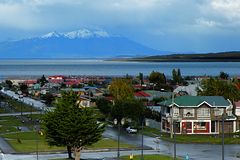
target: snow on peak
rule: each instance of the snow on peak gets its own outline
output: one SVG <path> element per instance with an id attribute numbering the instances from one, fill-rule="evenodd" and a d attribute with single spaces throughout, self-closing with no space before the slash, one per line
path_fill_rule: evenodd
<path id="1" fill-rule="evenodd" d="M 109 34 L 105 31 L 100 30 L 92 31 L 91 31 L 87 29 L 82 29 L 80 30 L 74 31 L 65 33 L 64 36 L 71 39 L 80 38 L 84 38 L 99 37 L 109 37 Z"/>
<path id="2" fill-rule="evenodd" d="M 58 33 L 54 31 L 55 32 L 50 32 L 40 37 L 43 38 L 47 38 L 56 37 L 60 37 L 62 35 Z"/>
<path id="3" fill-rule="evenodd" d="M 80 38 L 88 38 L 93 37 L 93 33 L 87 29 L 81 29 L 83 30 L 79 30 L 65 33 L 64 35 L 63 33 L 64 36 L 71 39 Z"/>
<path id="4" fill-rule="evenodd" d="M 94 31 L 95 36 L 100 37 L 109 37 L 110 36 L 107 32 L 102 30 L 97 30 L 99 31 Z"/>
<path id="5" fill-rule="evenodd" d="M 103 38 L 110 37 L 110 35 L 105 31 L 101 30 L 97 30 L 91 31 L 87 29 L 82 29 L 78 30 L 64 33 L 51 32 L 42 36 L 41 37 L 41 38 L 45 38 L 46 40 L 46 38 L 59 37 L 63 37 L 71 39 L 82 38 L 94 38 L 92 37 Z"/>

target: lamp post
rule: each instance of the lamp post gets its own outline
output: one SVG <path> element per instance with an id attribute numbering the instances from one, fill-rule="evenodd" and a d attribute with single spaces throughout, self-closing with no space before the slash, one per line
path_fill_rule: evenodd
<path id="1" fill-rule="evenodd" d="M 124 119 L 118 120 L 119 119 L 114 119 L 114 124 L 117 125 L 118 125 L 118 146 L 117 155 L 117 159 L 120 160 L 120 127 L 122 124 L 123 126 L 125 122 Z"/>
<path id="2" fill-rule="evenodd" d="M 224 160 L 224 156 L 225 158 L 224 153 L 224 122 L 227 115 L 226 114 L 223 109 L 223 113 L 221 115 L 220 113 L 220 109 L 216 108 L 214 110 L 216 118 L 217 116 L 221 116 L 222 124 L 222 129 L 221 127 L 222 133 L 222 160 Z"/>
<path id="3" fill-rule="evenodd" d="M 223 112 L 222 115 L 222 160 L 224 160 L 224 121 L 226 117 L 226 113 Z"/>
<path id="4" fill-rule="evenodd" d="M 37 135 L 36 140 L 36 154 L 37 158 L 36 156 L 37 160 L 39 159 L 38 147 L 39 139 L 39 135 L 42 136 L 43 134 L 43 133 L 40 129 L 39 122 L 36 122 L 35 128 L 36 132 L 36 137 Z"/>
<path id="5" fill-rule="evenodd" d="M 142 122 L 141 127 L 142 131 L 141 138 L 141 160 L 144 160 L 143 153 L 143 130 L 144 122 L 144 118 L 142 118 Z"/>
<path id="6" fill-rule="evenodd" d="M 170 123 L 170 128 L 171 132 L 170 130 L 171 134 L 171 138 L 173 138 L 174 148 L 174 155 L 173 159 L 176 160 L 176 121 L 178 121 L 178 117 L 174 117 L 170 115 L 166 118 L 168 118 L 168 122 Z"/>

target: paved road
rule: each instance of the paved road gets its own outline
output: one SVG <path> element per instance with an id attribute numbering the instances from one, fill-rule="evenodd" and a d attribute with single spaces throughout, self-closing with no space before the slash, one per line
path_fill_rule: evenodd
<path id="1" fill-rule="evenodd" d="M 3 153 L 16 153 L 8 143 L 1 137 L 0 138 L 0 147 Z"/>
<path id="2" fill-rule="evenodd" d="M 4 88 L 1 90 L 0 91 L 1 93 L 2 91 L 2 93 L 7 95 L 13 98 L 14 99 L 21 101 L 26 104 L 32 105 L 34 107 L 39 110 L 44 110 L 44 111 L 48 110 L 52 110 L 52 107 L 48 107 L 43 103 L 39 101 L 28 97 L 24 97 L 20 98 L 19 95 L 12 91 L 8 90 L 4 90 Z"/>
<path id="3" fill-rule="evenodd" d="M 177 155 L 181 157 L 183 157 L 188 153 L 191 158 L 195 160 L 217 160 L 221 159 L 221 153 L 222 155 L 221 149 L 222 145 L 204 144 L 178 144 L 176 145 L 177 151 Z M 236 154 L 240 154 L 240 145 L 225 145 L 225 159 L 228 160 L 240 160 L 240 158 L 236 158 Z M 131 144 L 135 144 L 139 146 L 141 146 L 141 135 L 129 134 L 122 130 L 121 135 L 121 141 Z M 172 155 L 173 153 L 173 144 L 169 142 L 160 140 L 159 146 L 158 146 L 160 149 L 160 153 Z M 111 127 L 107 127 L 107 130 L 102 134 L 106 137 L 110 137 L 113 139 L 117 139 L 117 135 L 118 131 L 114 128 Z M 144 136 L 144 146 L 147 146 L 152 148 L 155 149 L 157 148 L 157 144 L 154 142 L 155 138 Z"/>
<path id="4" fill-rule="evenodd" d="M 14 113 L 4 113 L 0 114 L 0 117 L 7 116 L 20 116 L 21 114 L 21 112 L 18 112 Z M 22 112 L 22 115 L 37 114 L 41 114 L 43 112 Z"/>
<path id="5" fill-rule="evenodd" d="M 84 150 L 81 154 L 81 158 L 84 159 L 89 159 L 87 158 L 95 159 L 99 159 L 108 158 L 112 160 L 117 156 L 117 152 L 116 151 L 100 152 L 84 152 Z M 4 157 L 5 159 L 3 160 L 35 160 L 37 159 L 37 155 L 36 154 L 22 155 L 18 155 L 18 156 L 10 154 L 5 154 Z M 67 154 L 47 154 L 43 155 L 39 155 L 38 158 L 40 160 L 46 160 L 56 158 L 66 158 Z M 141 151 L 139 150 L 135 151 L 121 151 L 121 155 L 129 155 L 132 153 L 135 155 L 140 154 Z M 149 150 L 144 153 L 146 154 L 160 154 L 154 150 Z"/>
<path id="6" fill-rule="evenodd" d="M 196 160 L 216 160 L 221 159 L 221 145 L 203 144 L 177 144 L 177 155 L 180 156 L 184 157 L 185 154 L 188 153 L 191 159 Z M 240 159 L 235 156 L 240 153 L 240 145 L 225 145 L 225 159 L 228 160 L 240 160 Z M 121 141 L 126 142 L 124 143 L 134 144 L 140 146 L 141 146 L 141 136 L 132 134 L 130 135 L 123 131 L 121 135 Z M 162 154 L 170 154 L 170 156 L 173 152 L 173 144 L 165 141 L 160 141 L 159 146 L 161 155 Z M 23 100 L 24 103 L 32 104 L 39 109 L 46 109 L 45 105 L 42 103 L 38 101 L 34 100 L 30 98 L 24 97 Z M 118 133 L 116 129 L 109 127 L 106 128 L 108 129 L 104 132 L 103 136 L 108 137 L 115 139 L 117 139 L 117 137 Z M 150 147 L 153 148 L 157 148 L 157 144 L 154 141 L 155 139 L 151 137 L 144 136 L 144 146 Z M 33 158 L 35 156 L 31 155 L 6 155 L 6 159 L 8 160 L 12 160 L 23 159 L 28 160 L 27 157 L 30 156 L 29 160 Z M 17 99 L 19 99 L 18 95 L 11 91 L 3 91 L 2 89 L 2 92 Z M 105 157 L 109 157 L 112 153 L 113 158 L 115 155 L 111 152 L 101 152 L 101 154 L 99 153 L 94 153 L 94 155 L 99 155 L 99 154 Z M 91 157 L 91 154 L 83 154 L 83 156 L 87 156 Z M 42 154 L 43 158 L 49 156 L 53 156 L 51 155 L 43 155 Z M 144 154 L 148 154 L 150 152 L 148 151 L 144 151 Z M 124 150 L 123 154 L 128 152 L 126 152 Z M 52 155 L 55 156 L 57 155 Z"/>

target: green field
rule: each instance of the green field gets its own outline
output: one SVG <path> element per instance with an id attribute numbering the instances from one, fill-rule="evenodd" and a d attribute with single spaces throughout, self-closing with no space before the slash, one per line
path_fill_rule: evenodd
<path id="1" fill-rule="evenodd" d="M 176 142 L 179 143 L 196 143 L 213 144 L 221 144 L 222 142 L 221 134 L 216 136 L 212 135 L 176 135 Z M 161 137 L 162 140 L 164 140 L 168 141 L 173 142 L 173 139 L 170 138 L 170 134 L 166 133 L 160 133 L 160 130 L 152 128 L 146 127 L 144 127 L 144 129 L 143 134 L 148 136 L 155 137 Z M 238 134 L 238 137 L 234 138 L 234 134 L 230 133 L 231 134 L 226 133 L 224 138 L 225 144 L 240 144 L 240 134 Z M 141 133 L 141 129 L 139 132 Z"/>
<path id="2" fill-rule="evenodd" d="M 144 160 L 171 160 L 174 158 L 166 155 L 165 155 L 144 155 Z M 141 160 L 141 156 L 139 155 L 135 155 L 133 158 L 133 160 Z M 129 160 L 129 156 L 121 156 L 120 159 L 123 160 Z M 67 158 L 63 158 L 61 159 L 49 159 L 52 160 L 68 160 Z M 175 159 L 178 160 L 182 160 L 179 158 Z"/>
<path id="3" fill-rule="evenodd" d="M 45 140 L 44 136 L 41 136 L 35 132 L 19 132 L 21 133 L 6 134 L 2 136 L 5 138 L 6 138 L 10 145 L 18 152 L 35 152 L 38 145 L 38 151 L 44 152 L 45 151 L 51 151 L 62 150 L 66 150 L 66 147 L 50 147 Z M 113 148 L 117 148 L 117 141 L 110 139 L 103 138 L 103 139 L 96 143 L 91 146 L 89 146 L 85 149 L 96 149 Z M 129 145 L 124 143 L 120 143 L 120 147 L 123 148 L 134 148 L 137 147 L 133 145 Z M 19 143 L 18 139 L 20 139 L 21 143 Z"/>

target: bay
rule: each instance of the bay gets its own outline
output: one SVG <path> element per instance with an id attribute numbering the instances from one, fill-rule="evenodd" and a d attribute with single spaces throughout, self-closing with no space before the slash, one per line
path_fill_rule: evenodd
<path id="1" fill-rule="evenodd" d="M 48 60 L 44 59 L 29 59 L 25 60 L 21 59 L 22 60 L 0 60 L 0 78 L 4 78 L 12 76 L 30 76 L 51 75 L 86 75 L 113 76 L 123 76 L 127 74 L 130 75 L 137 75 L 141 72 L 145 75 L 149 75 L 151 71 L 158 71 L 163 73 L 167 76 L 171 76 L 172 72 L 172 69 L 177 68 L 181 69 L 182 76 L 189 76 L 210 75 L 214 76 L 219 75 L 219 71 L 223 71 L 227 73 L 231 76 L 236 76 L 240 75 L 240 62 L 155 62 L 157 63 L 149 62 L 126 62 L 106 61 L 102 60 L 70 59 L 52 59 Z"/>

